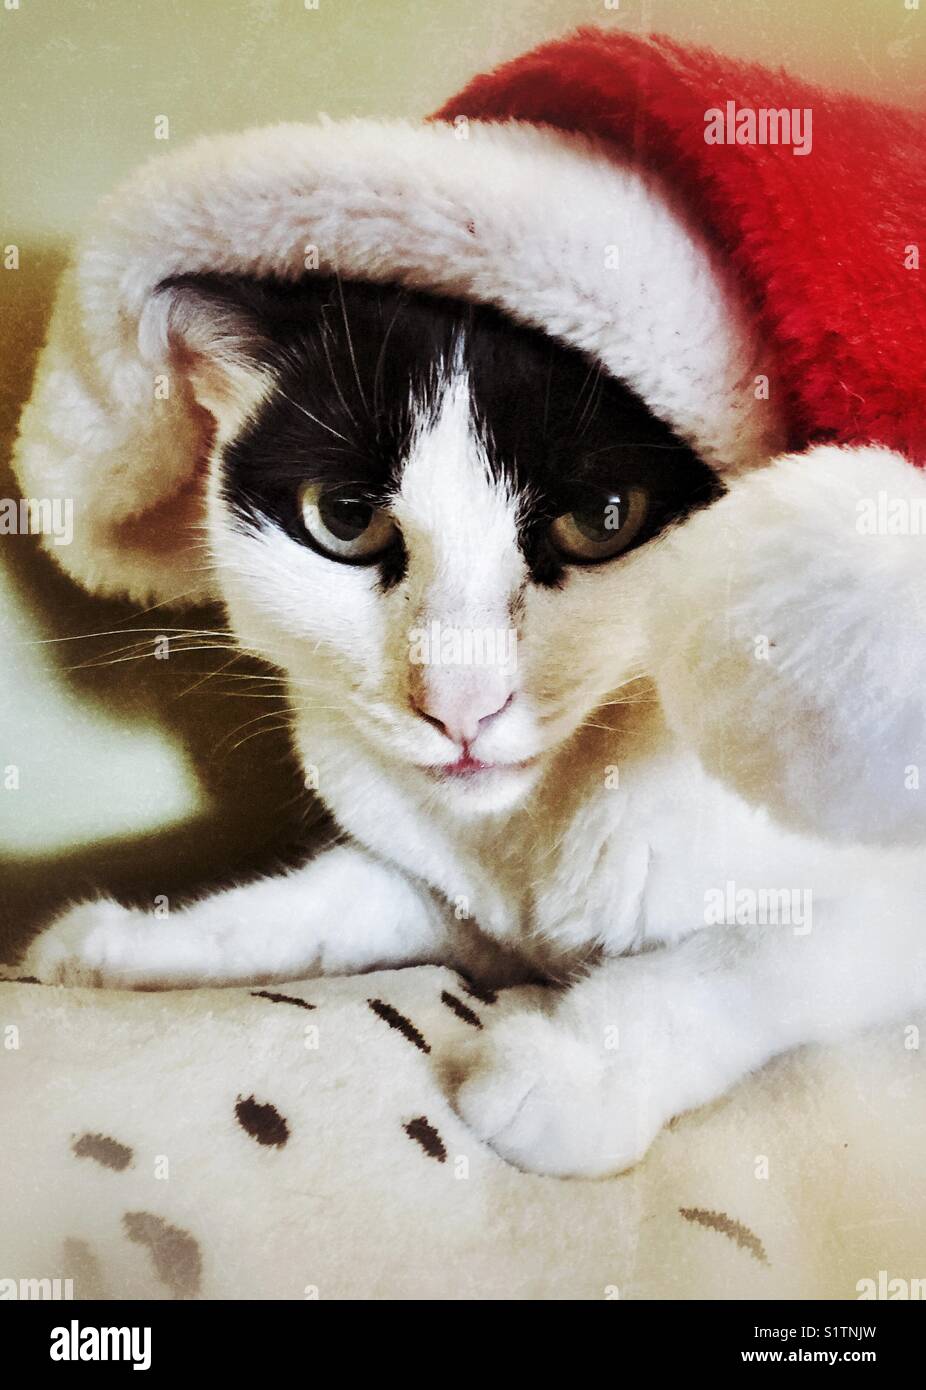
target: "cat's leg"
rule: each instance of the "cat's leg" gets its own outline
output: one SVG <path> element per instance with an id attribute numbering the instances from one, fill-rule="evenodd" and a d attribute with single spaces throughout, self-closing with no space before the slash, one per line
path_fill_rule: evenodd
<path id="1" fill-rule="evenodd" d="M 789 926 L 705 928 L 676 946 L 602 964 L 568 992 L 553 1015 L 526 1014 L 510 1016 L 473 1041 L 460 1059 L 463 1081 L 457 1096 L 458 1109 L 467 1123 L 505 1159 L 526 1170 L 559 1175 L 597 1176 L 620 1171 L 639 1160 L 663 1125 L 674 1116 L 719 1097 L 739 1079 L 774 1056 L 804 1043 L 829 1041 L 876 1024 L 897 1020 L 899 1049 L 904 1025 L 926 1002 L 926 929 L 921 885 L 903 895 L 875 886 L 817 919 L 808 935 Z"/>
<path id="2" fill-rule="evenodd" d="M 104 901 L 87 902 L 70 910 L 36 937 L 18 968 L 47 983 L 142 989 L 273 982 L 325 974 L 354 973 L 387 966 L 440 960 L 447 953 L 444 919 L 438 902 L 395 869 L 354 847 L 338 847 L 322 854 L 301 869 L 279 877 L 262 879 L 203 899 L 162 916 Z"/>

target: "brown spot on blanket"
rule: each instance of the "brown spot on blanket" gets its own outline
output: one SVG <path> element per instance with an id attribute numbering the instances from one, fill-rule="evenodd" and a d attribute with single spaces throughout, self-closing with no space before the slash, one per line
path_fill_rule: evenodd
<path id="1" fill-rule="evenodd" d="M 441 994 L 441 1000 L 454 1014 L 469 1025 L 478 1029 L 482 1029 L 482 1024 L 477 1014 L 465 1004 L 459 998 L 448 991 L 444 990 Z"/>
<path id="2" fill-rule="evenodd" d="M 63 1243 L 64 1266 L 66 1277 L 74 1279 L 75 1298 L 80 1301 L 105 1299 L 107 1295 L 99 1261 L 88 1242 L 75 1237 L 67 1237 Z"/>
<path id="3" fill-rule="evenodd" d="M 460 976 L 465 992 L 483 1004 L 490 1005 L 497 1002 L 498 995 L 496 991 L 487 986 L 480 985 L 465 976 Z"/>
<path id="4" fill-rule="evenodd" d="M 397 1011 L 394 1007 L 379 999 L 368 999 L 367 1003 L 371 1009 L 391 1027 L 400 1033 L 423 1052 L 430 1053 L 430 1046 L 420 1032 L 409 1019 Z"/>
<path id="5" fill-rule="evenodd" d="M 188 1232 L 170 1225 L 163 1219 L 147 1212 L 128 1212 L 123 1215 L 123 1224 L 130 1240 L 148 1248 L 157 1275 L 177 1298 L 195 1296 L 199 1291 L 202 1267 L 202 1262 L 198 1243 Z"/>
<path id="6" fill-rule="evenodd" d="M 437 1130 L 431 1125 L 426 1116 L 422 1115 L 408 1122 L 404 1126 L 406 1133 L 421 1146 L 427 1155 L 442 1163 L 446 1161 L 447 1155 L 446 1148 Z"/>
<path id="7" fill-rule="evenodd" d="M 131 1148 L 105 1135 L 98 1133 L 85 1133 L 73 1142 L 72 1148 L 74 1155 L 80 1158 L 91 1158 L 103 1166 L 116 1171 L 123 1171 L 131 1164 L 134 1155 Z"/>
<path id="8" fill-rule="evenodd" d="M 734 1241 L 739 1247 L 746 1250 L 761 1264 L 769 1265 L 768 1259 L 763 1243 L 748 1227 L 724 1213 L 697 1208 L 679 1208 L 680 1213 L 684 1219 L 709 1229 L 718 1231 Z"/>
<path id="9" fill-rule="evenodd" d="M 236 1104 L 235 1111 L 238 1121 L 244 1130 L 261 1145 L 282 1148 L 289 1138 L 289 1129 L 287 1121 L 271 1103 L 259 1103 L 253 1095 L 244 1099 L 239 1097 Z"/>
<path id="10" fill-rule="evenodd" d="M 293 1005 L 308 1010 L 314 1010 L 316 1006 L 300 998 L 266 990 L 250 991 L 252 997 L 259 998 L 264 998 L 274 1003 L 284 1003 Z"/>

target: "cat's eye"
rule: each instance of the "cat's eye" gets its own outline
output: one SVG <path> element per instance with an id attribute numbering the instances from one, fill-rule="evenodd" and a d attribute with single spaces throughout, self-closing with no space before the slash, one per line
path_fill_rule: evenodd
<path id="1" fill-rule="evenodd" d="M 556 518 L 549 527 L 548 536 L 552 545 L 562 558 L 575 564 L 593 564 L 608 560 L 628 549 L 641 532 L 649 509 L 649 499 L 646 490 L 640 487 L 630 487 L 619 492 L 599 494 L 585 500 L 575 509 Z"/>
<path id="2" fill-rule="evenodd" d="M 308 538 L 314 547 L 328 557 L 345 563 L 372 564 L 394 545 L 398 536 L 398 527 L 388 513 L 349 489 L 325 488 L 309 483 L 301 491 L 299 499 L 302 519 Z"/>

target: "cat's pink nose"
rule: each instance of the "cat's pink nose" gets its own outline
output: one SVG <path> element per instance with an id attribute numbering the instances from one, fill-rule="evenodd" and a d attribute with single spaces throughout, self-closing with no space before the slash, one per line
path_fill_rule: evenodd
<path id="1" fill-rule="evenodd" d="M 510 688 L 501 692 L 496 688 L 455 691 L 445 688 L 426 688 L 412 698 L 413 707 L 427 721 L 438 728 L 455 743 L 465 747 L 472 743 L 485 724 L 509 706 L 514 697 Z"/>

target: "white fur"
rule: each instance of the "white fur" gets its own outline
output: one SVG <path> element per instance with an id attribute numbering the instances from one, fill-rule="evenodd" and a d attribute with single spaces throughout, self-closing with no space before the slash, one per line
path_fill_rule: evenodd
<path id="1" fill-rule="evenodd" d="M 628 166 L 625 156 L 585 139 L 519 123 L 470 124 L 464 141 L 448 126 L 352 120 L 342 125 L 286 125 L 203 140 L 148 164 L 102 205 L 62 283 L 29 406 L 24 413 L 14 463 L 24 496 L 71 496 L 77 503 L 76 536 L 70 547 L 52 547 L 56 560 L 89 589 L 147 601 L 196 601 L 214 595 L 215 587 L 190 536 L 202 513 L 197 469 L 205 448 L 189 385 L 170 360 L 163 318 L 170 305 L 151 296 L 161 279 L 182 272 L 211 271 L 301 276 L 314 247 L 321 271 L 416 286 L 493 304 L 587 352 L 632 387 L 716 467 L 733 472 L 766 460 L 782 445 L 778 409 L 754 390 L 756 375 L 775 376 L 773 362 L 747 311 L 734 276 L 653 175 Z"/>
<path id="2" fill-rule="evenodd" d="M 458 1106 L 475 1131 L 516 1164 L 545 1173 L 603 1174 L 633 1163 L 669 1116 L 710 1099 L 778 1051 L 904 1014 L 924 998 L 923 859 L 917 851 L 857 849 L 851 842 L 921 839 L 926 817 L 904 771 L 923 762 L 925 634 L 921 537 L 858 535 L 855 503 L 882 490 L 918 501 L 924 479 L 886 450 L 822 450 L 768 464 L 782 437 L 775 408 L 753 392 L 753 376 L 774 373 L 730 274 L 655 181 L 583 139 L 516 125 L 478 127 L 459 143 L 448 128 L 355 123 L 341 129 L 288 127 L 206 141 L 147 167 L 104 207 L 63 287 L 16 453 L 24 493 L 78 498 L 76 543 L 53 553 L 87 588 L 149 600 L 221 594 L 242 644 L 287 672 L 298 749 L 352 843 L 282 879 L 269 879 L 196 903 L 164 924 L 110 904 L 81 905 L 35 942 L 25 967 L 45 979 L 136 986 L 262 980 L 438 959 L 506 981 L 536 972 L 583 977 L 547 1014 L 511 1019 L 479 1036 L 462 1062 Z M 214 473 L 207 497 L 209 556 L 192 545 L 188 526 L 202 521 L 206 444 L 201 404 L 222 415 L 201 381 L 173 375 L 170 400 L 155 400 L 155 376 L 172 371 L 151 290 L 167 274 L 201 270 L 301 275 L 310 242 L 323 268 L 493 303 L 598 358 L 732 480 L 729 496 L 664 539 L 608 566 L 574 571 L 561 592 L 526 584 L 512 542 L 511 501 L 491 483 L 454 401 L 419 438 L 395 512 L 411 540 L 407 576 L 384 596 L 369 570 L 337 566 L 270 527 L 245 533 L 226 512 Z M 453 742 L 411 706 L 421 692 L 407 658 L 410 622 L 516 623 L 519 637 L 513 703 L 479 727 L 472 752 L 497 769 L 467 781 L 437 779 L 432 768 L 455 757 Z M 731 881 L 743 888 L 813 891 L 813 929 L 705 922 L 705 898 Z M 469 687 L 458 698 L 492 704 L 491 691 Z"/>
<path id="3" fill-rule="evenodd" d="M 656 672 L 669 722 L 698 753 L 707 770 L 794 828 L 843 840 L 920 844 L 926 836 L 926 611 L 922 534 L 867 534 L 864 518 L 881 495 L 905 514 L 926 516 L 926 475 L 886 449 L 820 447 L 803 456 L 789 456 L 739 481 L 729 496 L 666 539 L 662 565 L 669 574 L 685 573 L 685 584 L 652 585 L 649 667 Z"/>
<path id="4" fill-rule="evenodd" d="M 527 568 L 518 546 L 517 509 L 504 484 L 492 482 L 483 443 L 470 427 L 470 383 L 467 374 L 457 369 L 448 379 L 436 414 L 411 447 L 394 513 L 410 551 L 416 556 L 411 580 L 404 592 L 400 621 L 414 633 L 428 634 L 435 613 L 452 633 L 483 633 L 489 638 L 512 631 L 512 608 L 527 579 Z M 517 651 L 513 641 L 510 661 L 507 643 L 498 643 L 488 650 L 496 660 L 465 666 L 434 661 L 415 663 L 408 683 L 411 703 L 443 723 L 448 732 L 460 731 L 460 739 L 472 741 L 481 721 L 505 706 L 515 684 Z M 408 633 L 393 632 L 399 682 L 406 680 Z"/>
<path id="5" fill-rule="evenodd" d="M 370 570 L 338 566 L 271 528 L 244 530 L 211 488 L 210 537 L 232 624 L 243 645 L 281 666 L 289 678 L 297 743 L 331 810 L 353 840 L 282 879 L 268 879 L 203 900 L 161 922 L 110 904 L 82 905 L 39 938 L 23 964 L 41 979 L 135 987 L 283 980 L 314 974 L 440 959 L 504 984 L 538 973 L 579 979 L 547 1012 L 508 1018 L 472 1041 L 459 1057 L 458 1107 L 472 1128 L 510 1162 L 543 1173 L 597 1176 L 635 1163 L 668 1118 L 720 1095 L 739 1077 L 783 1050 L 907 1014 L 926 997 L 926 942 L 920 920 L 926 865 L 918 851 L 843 849 L 784 829 L 753 803 L 792 803 L 762 779 L 777 768 L 765 751 L 812 700 L 833 700 L 837 730 L 841 684 L 808 676 L 811 657 L 753 668 L 741 648 L 755 616 L 787 612 L 790 576 L 810 572 L 824 597 L 837 585 L 850 614 L 854 593 L 846 562 L 850 501 L 861 490 L 910 480 L 890 454 L 827 450 L 733 482 L 729 496 L 664 539 L 607 566 L 574 571 L 560 592 L 523 584 L 512 542 L 513 503 L 487 474 L 452 386 L 436 422 L 419 432 L 395 510 L 408 528 L 409 572 L 384 596 Z M 451 740 L 414 712 L 406 642 L 408 621 L 482 617 L 507 608 L 516 589 L 519 653 L 514 704 L 479 731 L 472 752 L 499 769 L 464 783 L 437 781 L 428 766 L 454 757 Z M 813 921 L 708 923 L 707 902 L 730 881 L 743 889 L 811 893 Z M 732 536 L 750 553 L 782 552 L 765 591 L 740 590 L 744 631 L 723 588 L 732 574 L 717 562 Z M 870 792 L 904 798 L 903 787 L 857 787 L 845 821 L 871 828 Z M 897 583 L 890 635 L 916 617 L 914 586 Z M 795 821 L 839 820 L 827 797 L 807 798 Z M 707 771 L 699 759 L 722 747 L 715 700 L 736 756 Z M 811 759 L 818 731 L 803 740 L 796 724 L 782 756 Z M 813 509 L 822 476 L 839 480 L 829 504 Z M 463 503 L 479 526 L 454 525 L 455 509 Z M 742 772 L 752 747 L 763 775 Z M 894 550 L 883 549 L 882 562 L 892 574 Z"/>

